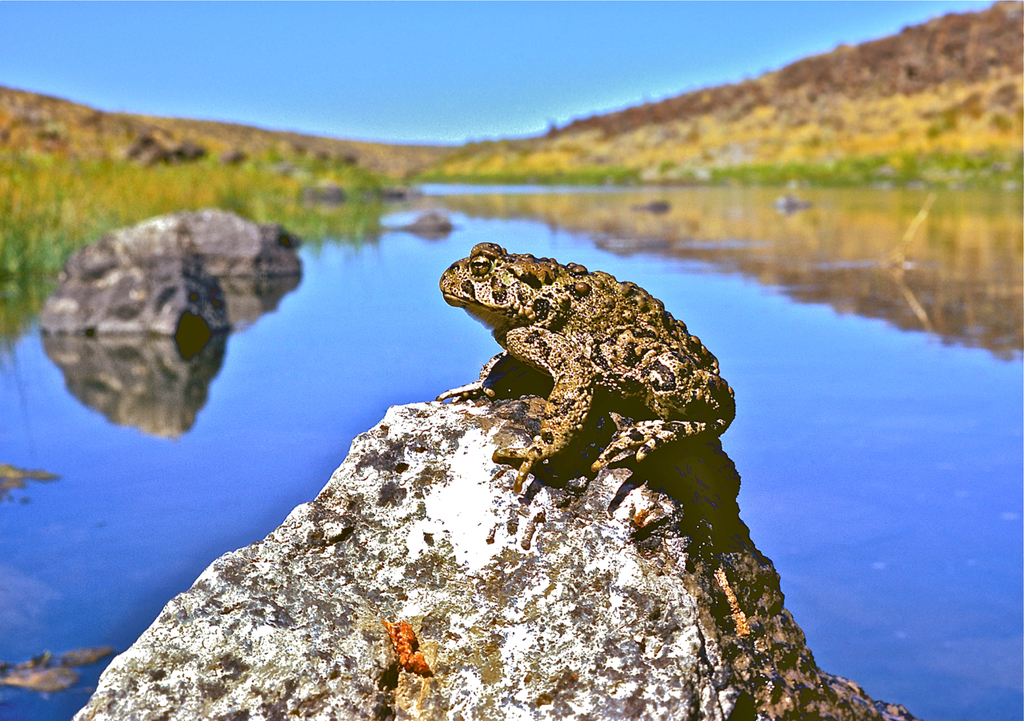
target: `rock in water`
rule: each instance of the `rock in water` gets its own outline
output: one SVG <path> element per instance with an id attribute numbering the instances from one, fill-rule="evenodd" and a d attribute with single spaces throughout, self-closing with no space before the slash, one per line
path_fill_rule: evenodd
<path id="1" fill-rule="evenodd" d="M 45 333 L 102 334 L 152 334 L 175 336 L 184 318 L 201 320 L 209 333 L 227 330 L 228 322 L 225 304 L 219 281 L 203 269 L 202 260 L 195 254 L 183 253 L 177 248 L 144 248 L 118 243 L 115 237 L 106 236 L 71 256 L 60 275 L 60 284 L 46 302 L 39 318 L 40 329 Z"/>
<path id="2" fill-rule="evenodd" d="M 408 224 L 389 229 L 407 232 L 427 240 L 437 240 L 445 238 L 454 230 L 454 226 L 449 217 L 440 211 L 428 211 L 419 215 L 415 220 Z"/>
<path id="3" fill-rule="evenodd" d="M 269 278 L 301 275 L 301 262 L 295 251 L 299 241 L 275 225 L 259 225 L 221 210 L 205 210 L 193 213 L 178 213 L 154 218 L 131 227 L 112 232 L 71 255 L 62 272 L 58 288 L 47 301 L 40 316 L 40 328 L 47 333 L 147 333 L 169 335 L 195 335 L 194 328 L 199 326 L 206 335 L 228 329 L 228 317 L 219 277 Z"/>
<path id="4" fill-rule="evenodd" d="M 391 408 L 378 426 L 355 439 L 348 457 L 314 501 L 297 507 L 268 538 L 215 560 L 188 591 L 176 597 L 130 649 L 113 660 L 77 721 L 105 719 L 536 719 L 913 719 L 903 708 L 874 702 L 855 684 L 819 671 L 797 625 L 785 609 L 773 564 L 756 550 L 734 503 L 740 479 L 718 440 L 681 442 L 659 450 L 636 468 L 604 468 L 595 476 L 573 474 L 572 467 L 587 468 L 586 459 L 551 460 L 520 496 L 511 489 L 516 470 L 490 460 L 497 446 L 537 432 L 536 396 L 519 399 L 455 404 L 425 403 Z"/>

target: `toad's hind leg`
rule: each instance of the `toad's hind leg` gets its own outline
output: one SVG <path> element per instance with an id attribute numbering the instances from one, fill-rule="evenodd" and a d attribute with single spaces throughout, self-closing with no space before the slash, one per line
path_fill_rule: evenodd
<path id="1" fill-rule="evenodd" d="M 638 463 L 656 449 L 672 442 L 699 434 L 710 433 L 720 435 L 725 432 L 735 416 L 734 392 L 721 377 L 706 370 L 693 367 L 689 360 L 662 353 L 649 368 L 649 385 L 645 404 L 658 418 L 638 422 L 628 427 L 621 426 L 592 466 L 595 471 L 634 452 Z"/>
<path id="2" fill-rule="evenodd" d="M 723 419 L 715 422 L 657 419 L 641 421 L 632 426 L 619 430 L 591 467 L 594 472 L 611 463 L 634 453 L 637 461 L 641 462 L 653 451 L 669 443 L 691 436 L 710 431 L 717 433 L 723 432 L 728 425 Z"/>
<path id="3" fill-rule="evenodd" d="M 554 380 L 554 387 L 545 403 L 540 431 L 525 448 L 501 448 L 494 453 L 494 461 L 520 461 L 515 487 L 518 492 L 534 464 L 554 455 L 567 446 L 582 426 L 589 412 L 593 396 L 593 368 L 581 348 L 563 336 L 545 329 L 515 329 L 507 335 L 507 346 L 510 353 L 521 360 L 548 373 Z"/>

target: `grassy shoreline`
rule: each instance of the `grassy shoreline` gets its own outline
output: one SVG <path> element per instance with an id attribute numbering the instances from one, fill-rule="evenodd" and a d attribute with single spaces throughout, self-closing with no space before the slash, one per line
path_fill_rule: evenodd
<path id="1" fill-rule="evenodd" d="M 450 172 L 440 169 L 419 174 L 415 181 L 450 184 L 513 185 L 570 185 L 589 186 L 618 185 L 660 187 L 736 184 L 748 186 L 871 187 L 912 187 L 951 189 L 1019 189 L 1024 181 L 1024 157 L 1020 154 L 936 154 L 928 156 L 909 154 L 894 154 L 874 157 L 847 158 L 825 163 L 775 163 L 751 164 L 685 172 L 655 180 L 644 179 L 642 170 L 635 168 L 598 166 L 549 170 L 503 168 L 497 171 Z"/>
<path id="2" fill-rule="evenodd" d="M 287 175 L 270 167 L 252 164 L 233 167 L 213 162 L 147 167 L 107 160 L 77 160 L 44 155 L 4 154 L 0 156 L 0 281 L 55 275 L 73 250 L 114 229 L 165 213 L 214 207 L 232 211 L 258 222 L 278 222 L 301 237 L 316 238 L 331 235 L 359 238 L 378 230 L 380 181 L 374 175 L 352 167 L 295 169 Z M 338 184 L 351 200 L 335 207 L 303 207 L 302 188 L 326 182 Z"/>
<path id="3" fill-rule="evenodd" d="M 328 236 L 357 241 L 380 232 L 382 178 L 355 165 L 312 159 L 288 165 L 256 162 L 227 166 L 210 159 L 194 163 L 145 167 L 121 161 L 66 158 L 56 154 L 0 153 L 0 339 L 17 337 L 39 312 L 68 255 L 105 233 L 164 213 L 213 207 L 232 211 L 257 222 L 277 222 L 314 245 Z M 669 181 L 645 182 L 638 169 L 619 167 L 585 167 L 538 172 L 534 170 L 452 174 L 440 168 L 416 176 L 416 182 L 604 186 L 659 186 L 898 187 L 1020 189 L 1024 168 L 1021 155 L 936 155 L 922 157 L 906 154 L 836 161 L 828 164 L 769 164 L 719 168 Z M 344 189 L 348 200 L 338 206 L 304 206 L 302 189 L 330 182 Z"/>
<path id="4" fill-rule="evenodd" d="M 330 236 L 355 241 L 378 234 L 382 207 L 379 197 L 381 182 L 378 176 L 353 166 L 312 160 L 302 166 L 275 167 L 263 164 L 224 165 L 211 160 L 187 164 L 145 167 L 120 161 L 76 159 L 44 154 L 0 153 L 0 340 L 16 338 L 38 314 L 67 258 L 76 250 L 108 232 L 161 214 L 212 207 L 233 211 L 253 221 L 278 223 L 313 245 Z M 343 188 L 348 200 L 338 206 L 303 206 L 303 188 L 330 182 Z"/>

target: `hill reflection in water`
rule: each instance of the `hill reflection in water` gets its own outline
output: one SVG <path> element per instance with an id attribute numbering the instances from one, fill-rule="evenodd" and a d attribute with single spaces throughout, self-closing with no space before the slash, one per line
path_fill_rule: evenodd
<path id="1" fill-rule="evenodd" d="M 541 220 L 554 229 L 591 234 L 600 248 L 622 255 L 642 253 L 706 263 L 717 272 L 736 272 L 778 289 L 798 302 L 827 303 L 838 312 L 883 319 L 901 329 L 932 332 L 944 342 L 987 349 L 1001 359 L 1019 358 L 1024 348 L 1024 310 L 1022 300 L 1024 214 L 1020 192 L 940 191 L 916 232 L 901 249 L 901 241 L 928 198 L 927 190 L 811 189 L 789 193 L 810 202 L 812 207 L 788 214 L 776 210 L 780 189 L 728 188 L 638 189 L 634 191 L 486 189 L 430 188 L 444 195 L 443 205 L 472 217 Z M 657 213 L 646 210 L 654 201 L 665 201 Z"/>

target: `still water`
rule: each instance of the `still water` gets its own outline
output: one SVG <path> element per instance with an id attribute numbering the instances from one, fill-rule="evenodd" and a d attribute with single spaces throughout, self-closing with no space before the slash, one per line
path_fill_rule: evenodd
<path id="1" fill-rule="evenodd" d="M 714 352 L 737 397 L 738 415 L 722 442 L 744 479 L 738 501 L 752 538 L 780 572 L 787 603 L 823 670 L 857 680 L 873 697 L 903 704 L 919 717 L 932 721 L 1016 720 L 1022 717 L 1022 481 L 1024 430 L 1021 323 L 1021 201 L 1017 194 L 940 194 L 913 238 L 901 239 L 927 199 L 924 192 L 806 191 L 813 207 L 790 216 L 774 211 L 775 193 L 753 190 L 583 191 L 447 188 L 419 200 L 420 207 L 447 207 L 457 227 L 448 237 L 429 240 L 396 231 L 359 246 L 328 241 L 303 247 L 303 281 L 250 313 L 242 329 L 188 363 L 158 343 L 45 344 L 32 323 L 0 353 L 0 463 L 48 470 L 61 478 L 5 490 L 0 498 L 0 661 L 20 662 L 40 653 L 107 644 L 122 650 L 218 555 L 264 537 L 298 504 L 313 498 L 342 460 L 353 437 L 378 422 L 389 405 L 424 400 L 471 379 L 498 348 L 482 327 L 444 303 L 436 287 L 441 271 L 481 241 L 606 271 L 649 289 Z M 103 663 L 86 668 L 76 688 L 49 696 L 0 686 L 0 719 L 68 720 L 85 702 Z M 392 220 L 396 226 L 416 213 L 411 206 Z M 669 207 L 643 208 L 656 199 Z"/>

